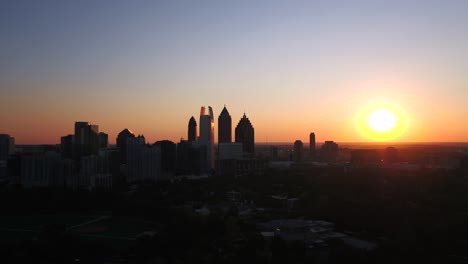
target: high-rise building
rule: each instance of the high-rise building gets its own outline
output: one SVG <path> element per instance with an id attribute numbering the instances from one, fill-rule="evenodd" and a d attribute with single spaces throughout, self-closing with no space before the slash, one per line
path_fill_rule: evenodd
<path id="1" fill-rule="evenodd" d="M 232 141 L 232 120 L 230 115 L 225 105 L 224 107 L 220 114 L 218 118 L 218 143 L 231 143 Z"/>
<path id="2" fill-rule="evenodd" d="M 56 182 L 63 182 L 64 175 L 58 174 L 58 170 L 57 170 L 59 162 L 61 159 L 60 154 L 53 151 L 48 151 L 44 153 L 23 154 L 20 158 L 20 164 L 21 168 L 20 171 L 21 175 L 20 178 L 20 182 L 22 186 L 27 188 L 36 186 L 45 187 L 49 187 L 54 186 Z"/>
<path id="3" fill-rule="evenodd" d="M 188 126 L 188 140 L 189 142 L 193 142 L 197 140 L 197 124 L 195 118 L 192 116 L 189 121 Z"/>
<path id="4" fill-rule="evenodd" d="M 87 122 L 75 122 L 75 149 L 77 158 L 93 154 L 97 154 L 99 141 L 98 135 L 99 133 L 99 129 L 98 125 L 91 125 Z"/>
<path id="5" fill-rule="evenodd" d="M 338 144 L 333 141 L 325 141 L 321 148 L 321 155 L 324 160 L 330 162 L 335 162 L 338 155 Z"/>
<path id="6" fill-rule="evenodd" d="M 14 154 L 15 148 L 15 139 L 7 134 L 0 134 L 0 160 L 7 160 L 10 155 Z"/>
<path id="7" fill-rule="evenodd" d="M 127 182 L 141 182 L 150 181 L 154 182 L 160 180 L 161 170 L 161 148 L 157 146 L 146 145 L 144 136 L 139 136 L 135 138 L 127 138 Z"/>
<path id="8" fill-rule="evenodd" d="M 310 152 L 310 158 L 313 159 L 315 158 L 316 154 L 315 137 L 315 133 L 313 132 L 311 132 L 309 136 Z"/>
<path id="9" fill-rule="evenodd" d="M 235 130 L 235 142 L 240 143 L 242 143 L 243 147 L 243 152 L 245 153 L 254 154 L 254 129 L 250 121 L 247 117 L 246 117 L 245 112 L 243 116 L 240 120 Z"/>
<path id="10" fill-rule="evenodd" d="M 161 169 L 162 177 L 167 179 L 168 178 L 172 177 L 175 173 L 176 169 L 176 145 L 174 142 L 167 140 L 163 140 L 161 141 L 157 141 L 154 145 L 159 147 L 161 150 Z"/>
<path id="11" fill-rule="evenodd" d="M 73 149 L 74 135 L 69 135 L 61 137 L 61 145 L 60 147 L 62 156 L 65 158 L 70 158 L 70 160 L 73 156 Z"/>
<path id="12" fill-rule="evenodd" d="M 294 161 L 297 162 L 298 162 L 302 161 L 303 157 L 303 144 L 301 140 L 296 140 L 294 144 Z"/>
<path id="13" fill-rule="evenodd" d="M 135 136 L 133 132 L 126 128 L 119 133 L 116 140 L 117 146 L 118 150 L 119 148 L 120 156 L 120 163 L 122 164 L 126 164 L 127 160 L 127 139 L 130 138 L 135 138 Z"/>
<path id="14" fill-rule="evenodd" d="M 187 175 L 190 173 L 189 166 L 189 149 L 191 145 L 190 141 L 182 140 L 177 144 L 176 151 L 177 155 L 176 156 L 176 174 L 181 175 Z"/>
<path id="15" fill-rule="evenodd" d="M 209 142 L 213 144 L 214 142 L 214 120 L 212 108 L 210 106 L 208 107 L 209 111 L 208 115 L 205 110 L 207 110 L 202 105 L 200 113 L 200 134 L 199 141 L 204 142 Z"/>
<path id="16" fill-rule="evenodd" d="M 104 133 L 105 132 L 100 132 L 98 135 L 98 143 L 99 149 L 103 148 L 107 148 L 108 146 L 108 134 Z"/>
<path id="17" fill-rule="evenodd" d="M 208 152 L 208 156 L 209 168 L 214 168 L 214 117 L 212 107 L 208 106 L 209 113 L 207 115 L 206 110 L 202 105 L 200 113 L 200 136 L 198 141 L 199 143 L 207 146 Z"/>

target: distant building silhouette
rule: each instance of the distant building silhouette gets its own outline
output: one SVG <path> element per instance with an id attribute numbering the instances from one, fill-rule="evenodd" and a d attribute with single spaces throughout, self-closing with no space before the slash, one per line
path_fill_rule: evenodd
<path id="1" fill-rule="evenodd" d="M 130 138 L 135 138 L 135 136 L 133 132 L 126 128 L 125 129 L 121 131 L 118 135 L 116 140 L 117 146 L 118 150 L 119 148 L 120 156 L 120 163 L 122 164 L 126 164 L 127 160 L 127 139 Z"/>
<path id="2" fill-rule="evenodd" d="M 243 152 L 245 153 L 254 154 L 254 148 L 255 150 L 254 141 L 254 129 L 250 121 L 247 117 L 246 118 L 245 112 L 243 116 L 240 120 L 235 130 L 235 142 L 240 143 L 242 143 L 243 147 Z"/>
<path id="3" fill-rule="evenodd" d="M 44 153 L 39 153 L 25 154 L 21 155 L 20 160 L 20 182 L 22 186 L 27 188 L 34 187 L 42 187 L 63 186 L 65 181 L 64 175 L 61 172 L 60 174 L 59 165 L 62 158 L 58 153 L 52 151 L 48 151 Z M 60 181 L 63 184 L 59 184 Z"/>
<path id="4" fill-rule="evenodd" d="M 189 168 L 189 148 L 191 147 L 191 143 L 190 142 L 185 140 L 181 140 L 177 145 L 176 150 L 177 154 L 176 161 L 176 174 L 179 175 L 187 175 L 191 173 L 190 169 Z"/>
<path id="5" fill-rule="evenodd" d="M 324 160 L 330 162 L 335 162 L 338 155 L 338 144 L 333 141 L 325 141 L 321 148 L 321 155 Z"/>
<path id="6" fill-rule="evenodd" d="M 225 106 L 224 107 L 220 114 L 218 118 L 218 143 L 231 143 L 232 141 L 232 120 L 230 115 L 228 111 Z"/>
<path id="7" fill-rule="evenodd" d="M 301 140 L 296 140 L 294 143 L 294 160 L 295 162 L 299 162 L 303 160 L 303 144 Z"/>
<path id="8" fill-rule="evenodd" d="M 176 145 L 174 142 L 167 140 L 163 140 L 161 141 L 157 141 L 154 145 L 160 148 L 161 150 L 161 177 L 166 179 L 171 177 L 175 174 L 176 168 Z"/>
<path id="9" fill-rule="evenodd" d="M 98 135 L 98 141 L 99 149 L 103 148 L 107 148 L 108 146 L 108 134 L 104 133 L 105 132 L 100 132 Z"/>
<path id="10" fill-rule="evenodd" d="M 14 138 L 7 134 L 0 134 L 0 160 L 2 160 L 6 161 L 10 155 L 14 154 L 15 148 L 15 138 Z"/>
<path id="11" fill-rule="evenodd" d="M 160 147 L 148 145 L 146 144 L 144 136 L 140 136 L 133 138 L 127 138 L 127 182 L 131 183 L 152 182 L 158 181 L 160 179 L 161 171 L 161 151 Z"/>
<path id="12" fill-rule="evenodd" d="M 64 158 L 73 158 L 74 148 L 73 146 L 74 142 L 74 135 L 69 135 L 61 137 L 61 142 L 60 147 L 61 153 Z"/>
<path id="13" fill-rule="evenodd" d="M 309 154 L 311 159 L 315 159 L 316 155 L 315 137 L 315 133 L 313 132 L 311 132 L 309 136 L 310 148 L 310 154 Z"/>
<path id="14" fill-rule="evenodd" d="M 188 126 L 188 140 L 189 142 L 193 142 L 197 140 L 197 124 L 195 118 L 192 116 L 189 121 Z"/>
<path id="15" fill-rule="evenodd" d="M 209 158 L 209 153 L 210 149 L 207 144 L 199 144 L 199 142 L 194 142 L 189 149 L 188 158 L 189 165 L 188 163 L 189 170 L 191 174 L 200 175 L 210 175 L 212 167 L 211 166 L 211 162 Z"/>
<path id="16" fill-rule="evenodd" d="M 210 168 L 214 168 L 214 117 L 212 107 L 208 106 L 209 113 L 206 113 L 206 109 L 202 105 L 200 113 L 200 136 L 198 142 L 199 144 L 206 145 L 208 150 L 208 160 Z"/>
<path id="17" fill-rule="evenodd" d="M 209 105 L 209 113 L 206 113 L 206 110 L 204 106 L 201 107 L 200 116 L 200 134 L 199 141 L 203 142 L 214 143 L 214 120 L 212 108 Z"/>
<path id="18" fill-rule="evenodd" d="M 99 141 L 98 135 L 99 133 L 99 129 L 98 125 L 92 125 L 87 122 L 75 122 L 75 135 L 74 135 L 76 156 L 78 159 L 83 156 L 85 156 L 93 154 L 97 154 Z"/>

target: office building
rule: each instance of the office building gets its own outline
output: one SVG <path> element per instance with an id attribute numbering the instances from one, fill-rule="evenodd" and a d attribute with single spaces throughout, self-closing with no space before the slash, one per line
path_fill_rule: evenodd
<path id="1" fill-rule="evenodd" d="M 316 155 L 316 149 L 315 138 L 315 134 L 313 131 L 312 134 L 311 132 L 309 136 L 310 152 L 309 150 L 310 159 L 315 159 Z"/>
<path id="2" fill-rule="evenodd" d="M 154 182 L 160 180 L 161 170 L 161 151 L 160 147 L 146 144 L 144 136 L 140 136 L 133 138 L 127 138 L 127 182 L 131 183 Z"/>
<path id="3" fill-rule="evenodd" d="M 175 175 L 176 167 L 176 144 L 173 142 L 168 140 L 165 140 L 161 141 L 157 141 L 154 145 L 160 148 L 161 152 L 161 178 L 168 179 Z"/>
<path id="4" fill-rule="evenodd" d="M 74 142 L 76 154 L 76 158 L 78 159 L 83 156 L 87 156 L 93 154 L 97 154 L 99 147 L 99 140 L 98 136 L 99 132 L 99 127 L 96 125 L 92 125 L 87 122 L 75 122 L 75 132 L 74 136 L 75 142 Z"/>
<path id="5" fill-rule="evenodd" d="M 224 105 L 223 111 L 222 109 L 221 113 L 218 118 L 218 143 L 231 143 L 232 141 L 232 120 L 230 115 L 228 111 Z"/>
<path id="6" fill-rule="evenodd" d="M 7 134 L 0 134 L 0 160 L 6 161 L 10 155 L 14 154 L 15 150 L 15 139 Z"/>
<path id="7" fill-rule="evenodd" d="M 195 118 L 192 116 L 189 121 L 188 126 L 188 140 L 189 142 L 193 142 L 197 140 L 197 124 Z"/>
<path id="8" fill-rule="evenodd" d="M 127 160 L 127 139 L 130 138 L 135 138 L 135 137 L 134 133 L 130 130 L 126 128 L 119 133 L 116 140 L 117 146 L 118 150 L 119 148 L 120 158 L 120 164 L 126 164 Z"/>
<path id="9" fill-rule="evenodd" d="M 333 141 L 325 141 L 321 148 L 321 155 L 323 160 L 329 162 L 336 162 L 336 159 L 338 155 L 338 144 Z"/>
<path id="10" fill-rule="evenodd" d="M 69 159 L 73 158 L 73 149 L 74 151 L 73 145 L 74 139 L 74 135 L 69 135 L 61 137 L 61 141 L 60 148 L 61 153 L 64 158 L 69 158 Z"/>
<path id="11" fill-rule="evenodd" d="M 250 121 L 247 117 L 246 117 L 245 112 L 243 116 L 240 120 L 235 130 L 235 142 L 240 143 L 242 143 L 243 147 L 243 152 L 249 154 L 254 154 L 254 129 Z"/>
<path id="12" fill-rule="evenodd" d="M 202 105 L 200 113 L 200 136 L 198 142 L 199 144 L 207 146 L 208 154 L 207 152 L 208 158 L 208 163 L 209 161 L 208 167 L 214 169 L 214 159 L 215 161 L 214 152 L 214 117 L 212 108 L 208 105 L 208 113 L 206 113 L 206 109 Z"/>
<path id="13" fill-rule="evenodd" d="M 294 144 L 294 161 L 297 162 L 301 162 L 303 159 L 303 144 L 301 140 L 296 140 Z"/>
<path id="14" fill-rule="evenodd" d="M 98 135 L 98 143 L 99 149 L 106 148 L 108 147 L 108 134 L 104 133 L 105 132 L 100 132 Z"/>

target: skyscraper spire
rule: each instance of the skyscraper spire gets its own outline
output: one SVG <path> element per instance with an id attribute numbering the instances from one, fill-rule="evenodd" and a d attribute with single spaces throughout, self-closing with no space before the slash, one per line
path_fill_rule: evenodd
<path id="1" fill-rule="evenodd" d="M 245 112 L 244 111 L 244 115 L 240 120 L 235 130 L 235 142 L 242 143 L 243 147 L 243 152 L 251 154 L 254 154 L 254 129 L 250 121 L 246 116 Z"/>
<path id="2" fill-rule="evenodd" d="M 224 107 L 220 114 L 218 118 L 218 143 L 228 143 L 232 142 L 232 120 L 230 115 L 225 105 Z"/>
<path id="3" fill-rule="evenodd" d="M 188 126 L 188 141 L 191 142 L 196 141 L 197 139 L 197 124 L 195 118 L 192 116 L 189 121 Z"/>

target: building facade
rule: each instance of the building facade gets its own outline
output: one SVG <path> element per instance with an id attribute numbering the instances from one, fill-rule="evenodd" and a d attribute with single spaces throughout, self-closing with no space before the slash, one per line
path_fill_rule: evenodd
<path id="1" fill-rule="evenodd" d="M 242 143 L 243 148 L 243 152 L 249 154 L 254 154 L 255 147 L 254 144 L 254 128 L 249 120 L 244 113 L 243 117 L 240 120 L 235 130 L 235 142 L 240 143 Z"/>
<path id="2" fill-rule="evenodd" d="M 228 111 L 225 106 L 224 107 L 220 114 L 218 118 L 218 143 L 231 143 L 232 141 L 232 120 L 230 115 Z"/>
<path id="3" fill-rule="evenodd" d="M 301 140 L 296 140 L 294 143 L 294 161 L 297 162 L 301 162 L 303 159 L 303 144 Z"/>
<path id="4" fill-rule="evenodd" d="M 315 133 L 313 132 L 311 132 L 309 136 L 309 154 L 311 159 L 315 159 L 316 155 L 316 150 L 315 137 Z"/>
<path id="5" fill-rule="evenodd" d="M 189 121 L 188 126 L 188 140 L 189 142 L 193 142 L 197 140 L 197 124 L 195 118 L 192 116 Z"/>

